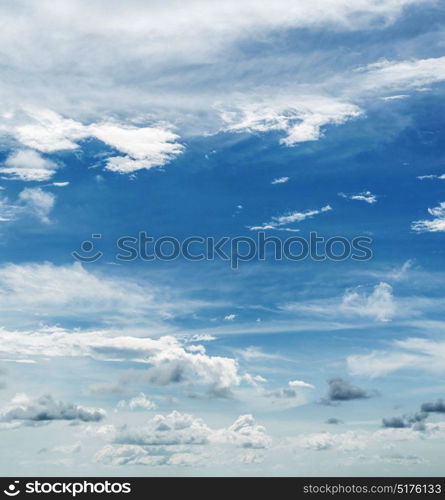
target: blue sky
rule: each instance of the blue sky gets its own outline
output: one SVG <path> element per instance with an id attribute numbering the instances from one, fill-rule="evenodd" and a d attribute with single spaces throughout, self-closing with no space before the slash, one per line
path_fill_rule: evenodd
<path id="1" fill-rule="evenodd" d="M 2 474 L 55 475 L 441 475 L 445 434 L 444 239 L 445 226 L 444 99 L 444 5 L 431 0 L 344 0 L 211 2 L 109 2 L 3 2 L 0 14 L 1 95 L 0 206 L 1 261 L 0 266 L 0 433 L 8 451 L 0 459 Z M 144 231 L 155 237 L 255 237 L 263 227 L 269 237 L 318 236 L 371 237 L 373 257 L 370 261 L 276 261 L 270 253 L 265 261 L 242 262 L 236 271 L 223 261 L 117 261 L 116 239 Z M 95 233 L 103 236 L 93 241 L 103 257 L 91 264 L 77 262 L 71 254 Z"/>

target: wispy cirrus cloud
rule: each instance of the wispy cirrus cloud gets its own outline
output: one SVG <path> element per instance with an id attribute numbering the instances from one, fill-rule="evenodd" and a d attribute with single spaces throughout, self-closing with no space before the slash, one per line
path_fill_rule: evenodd
<path id="1" fill-rule="evenodd" d="M 156 332 L 166 331 L 168 319 L 172 318 L 177 314 L 190 314 L 206 304 L 204 302 L 191 300 L 178 296 L 176 291 L 168 287 L 148 281 L 114 277 L 109 274 L 95 273 L 78 263 L 60 266 L 47 262 L 45 263 L 7 264 L 0 266 L 0 292 L 1 302 L 0 307 L 3 317 L 3 325 L 35 325 L 36 318 L 45 319 L 46 322 L 62 324 L 73 319 L 88 316 L 96 324 L 120 324 L 129 322 L 136 326 L 143 318 L 145 325 L 156 326 Z"/>
<path id="2" fill-rule="evenodd" d="M 320 209 L 308 210 L 302 212 L 298 211 L 290 212 L 280 216 L 276 216 L 272 217 L 271 221 L 263 223 L 261 226 L 248 226 L 249 229 L 253 231 L 272 229 L 281 230 L 295 230 L 295 228 L 291 228 L 283 227 L 289 224 L 300 222 L 305 221 L 304 220 L 324 213 L 333 210 L 330 205 L 326 205 Z"/>
<path id="3" fill-rule="evenodd" d="M 284 176 L 285 177 L 281 177 L 273 179 L 271 183 L 272 184 L 274 185 L 279 184 L 287 183 L 289 181 L 290 177 Z"/>
<path id="4" fill-rule="evenodd" d="M 347 366 L 351 374 L 355 375 L 373 377 L 381 377 L 396 372 L 404 370 L 417 371 L 431 373 L 443 373 L 445 364 L 445 341 L 411 337 L 404 340 L 399 340 L 392 342 L 390 349 L 384 350 L 375 350 L 367 354 L 355 354 L 347 357 Z"/>
<path id="5" fill-rule="evenodd" d="M 341 297 L 333 298 L 328 298 L 311 301 L 293 302 L 281 305 L 280 308 L 284 311 L 292 313 L 305 314 L 311 316 L 318 316 L 360 318 L 384 322 L 390 321 L 398 312 L 399 306 L 394 299 L 392 286 L 385 282 L 381 282 L 371 288 L 359 286 L 353 288 L 347 289 Z"/>
<path id="6" fill-rule="evenodd" d="M 5 137 L 13 137 L 21 144 L 42 152 L 74 150 L 84 138 L 95 137 L 121 152 L 105 161 L 105 169 L 122 173 L 130 173 L 168 164 L 185 149 L 178 138 L 224 131 L 261 133 L 271 131 L 279 132 L 281 143 L 288 146 L 321 139 L 329 126 L 337 126 L 364 115 L 367 101 L 383 93 L 407 91 L 444 80 L 444 57 L 433 58 L 373 61 L 358 67 L 351 61 L 339 66 L 330 55 L 331 47 L 325 47 L 326 54 L 292 50 L 279 56 L 243 51 L 245 42 L 274 45 L 276 31 L 288 32 L 305 29 L 352 33 L 363 29 L 384 30 L 402 16 L 407 8 L 433 4 L 432 0 L 392 0 L 377 4 L 374 0 L 355 2 L 318 0 L 306 6 L 286 0 L 279 0 L 272 8 L 264 3 L 248 0 L 241 5 L 232 0 L 223 6 L 205 6 L 201 0 L 189 1 L 186 7 L 174 0 L 162 5 L 141 6 L 140 2 L 131 0 L 125 10 L 115 6 L 111 10 L 102 0 L 94 5 L 78 2 L 56 12 L 44 2 L 31 7 L 23 2 L 16 2 L 13 10 L 7 5 L 2 6 L 1 15 L 6 27 L 0 36 L 3 57 L 8 61 L 8 70 L 0 88 L 10 104 L 0 117 L 0 129 Z M 324 71 L 322 80 L 312 61 L 322 58 Z M 81 68 L 78 64 L 79 51 L 83 54 Z M 94 39 L 98 43 L 85 45 L 87 39 Z"/>

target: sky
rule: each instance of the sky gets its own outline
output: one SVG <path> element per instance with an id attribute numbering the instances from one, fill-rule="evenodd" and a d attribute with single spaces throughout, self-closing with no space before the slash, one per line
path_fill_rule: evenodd
<path id="1" fill-rule="evenodd" d="M 433 0 L 340 0 L 210 1 L 16 0 L 0 4 L 0 398 L 1 474 L 39 476 L 440 476 L 443 472 L 445 433 L 445 157 L 445 5 Z M 182 255 L 175 259 L 121 258 L 120 238 L 150 237 L 227 239 L 268 237 L 283 243 L 290 238 L 310 239 L 311 233 L 323 238 L 368 238 L 369 259 L 277 259 L 271 243 L 263 258 L 241 259 L 236 267 L 222 258 L 191 260 Z M 189 249 L 194 256 L 203 249 L 195 242 Z"/>

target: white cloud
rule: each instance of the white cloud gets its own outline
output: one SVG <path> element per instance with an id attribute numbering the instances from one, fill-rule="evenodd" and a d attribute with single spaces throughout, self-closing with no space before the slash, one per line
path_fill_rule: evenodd
<path id="1" fill-rule="evenodd" d="M 49 216 L 54 206 L 56 198 L 54 194 L 44 191 L 40 188 L 26 188 L 20 192 L 16 201 L 10 201 L 8 197 L 0 198 L 0 222 L 12 222 L 24 216 L 29 216 L 34 217 L 42 223 L 47 224 L 51 222 Z"/>
<path id="2" fill-rule="evenodd" d="M 43 223 L 47 224 L 50 222 L 49 215 L 52 210 L 55 203 L 56 197 L 54 194 L 44 191 L 40 188 L 26 188 L 19 194 L 18 201 L 23 207 L 25 211 L 33 215 Z"/>
<path id="3" fill-rule="evenodd" d="M 282 184 L 288 182 L 290 178 L 288 177 L 278 177 L 280 178 L 276 178 L 270 183 L 273 184 Z"/>
<path id="4" fill-rule="evenodd" d="M 313 385 L 300 380 L 293 380 L 288 382 L 289 387 L 294 388 L 314 388 L 314 386 Z"/>
<path id="5" fill-rule="evenodd" d="M 100 137 L 110 145 L 132 143 L 131 151 L 109 159 L 107 169 L 128 173 L 165 164 L 183 151 L 169 127 L 159 124 L 164 121 L 177 125 L 182 136 L 207 133 L 225 128 L 258 131 L 276 130 L 284 133 L 283 144 L 290 145 L 321 138 L 324 126 L 340 124 L 363 113 L 357 104 L 366 95 L 382 89 L 386 94 L 394 87 L 411 88 L 443 78 L 443 58 L 379 63 L 362 69 L 352 79 L 350 69 L 326 62 L 328 58 L 317 52 L 290 51 L 277 57 L 259 53 L 253 57 L 239 48 L 246 42 L 275 43 L 275 33 L 296 29 L 347 31 L 385 29 L 399 17 L 405 8 L 420 4 L 432 4 L 432 0 L 358 0 L 352 3 L 346 0 L 315 0 L 309 3 L 279 0 L 272 4 L 258 0 L 228 1 L 220 4 L 191 0 L 186 4 L 176 1 L 143 5 L 138 0 L 128 0 L 125 8 L 99 0 L 92 5 L 82 0 L 75 3 L 61 1 L 57 9 L 47 0 L 31 6 L 21 1 L 0 6 L 0 14 L 6 27 L 0 35 L 3 59 L 8 62 L 8 69 L 0 86 L 0 90 L 9 104 L 1 115 L 1 129 L 29 147 L 44 152 L 75 149 L 85 137 Z M 216 101 L 224 114 L 225 125 L 210 110 Z M 142 136 L 148 141 L 141 150 L 139 140 Z M 320 75 L 320 57 L 326 70 Z M 331 60 L 336 60 L 327 47 L 326 51 Z M 109 119 L 117 117 L 120 123 L 111 123 Z"/>
<path id="6" fill-rule="evenodd" d="M 236 319 L 237 315 L 233 314 L 229 314 L 224 317 L 224 320 L 228 321 L 232 321 Z"/>
<path id="7" fill-rule="evenodd" d="M 410 96 L 405 94 L 404 94 L 401 94 L 397 95 L 387 96 L 380 98 L 384 101 L 390 101 L 404 99 Z"/>
<path id="8" fill-rule="evenodd" d="M 369 431 L 361 430 L 336 433 L 324 432 L 311 434 L 297 438 L 296 443 L 298 447 L 316 451 L 335 450 L 348 453 L 376 446 L 381 450 L 382 446 L 390 446 L 396 443 L 430 439 L 435 440 L 443 439 L 444 435 L 444 422 L 428 423 L 420 430 L 413 428 L 387 428 L 374 431 Z"/>
<path id="9" fill-rule="evenodd" d="M 252 104 L 245 104 L 231 110 L 225 110 L 221 113 L 221 117 L 226 124 L 225 130 L 233 132 L 261 132 L 280 131 L 286 133 L 286 137 L 279 142 L 289 147 L 301 142 L 318 140 L 323 135 L 322 126 L 341 124 L 352 118 L 359 117 L 362 113 L 359 107 L 353 104 L 326 97 L 306 95 L 300 97 L 301 101 L 293 103 L 287 99 L 282 102 L 278 101 L 269 101 L 266 106 L 258 103 Z"/>
<path id="10" fill-rule="evenodd" d="M 352 73 L 335 75 L 328 83 L 313 82 L 313 88 L 320 88 L 320 94 L 306 95 L 304 85 L 294 87 L 294 94 L 290 93 L 284 99 L 275 97 L 260 97 L 254 102 L 241 103 L 237 106 L 225 107 L 221 113 L 222 120 L 226 123 L 225 130 L 236 132 L 263 132 L 279 131 L 287 135 L 279 141 L 284 145 L 293 146 L 299 143 L 318 140 L 323 137 L 323 127 L 342 124 L 352 119 L 360 117 L 364 112 L 357 103 L 373 97 L 376 94 L 390 90 L 409 90 L 445 80 L 445 57 L 403 61 L 381 61 L 356 70 Z M 340 80 L 343 84 L 345 98 L 340 96 L 337 87 Z M 332 85 L 332 95 L 328 96 L 323 92 Z M 389 100 L 408 96 L 398 95 L 383 98 Z"/>
<path id="11" fill-rule="evenodd" d="M 403 61 L 390 61 L 386 60 L 363 67 L 364 75 L 360 85 L 363 90 L 376 90 L 380 91 L 387 88 L 408 90 L 412 88 L 421 87 L 437 82 L 445 80 L 445 57 Z"/>
<path id="12" fill-rule="evenodd" d="M 54 174 L 59 165 L 50 160 L 43 157 L 35 151 L 31 150 L 19 150 L 9 155 L 5 161 L 4 166 L 0 167 L 0 173 L 6 174 L 6 178 L 27 181 L 42 181 L 49 180 Z"/>
<path id="13" fill-rule="evenodd" d="M 18 215 L 19 207 L 13 204 L 9 201 L 8 197 L 0 197 L 0 222 L 7 222 L 14 221 Z"/>
<path id="14" fill-rule="evenodd" d="M 233 448 L 252 449 L 264 449 L 271 445 L 271 440 L 264 427 L 257 424 L 252 415 L 241 415 L 229 428 L 212 429 L 201 419 L 188 414 L 174 411 L 166 415 L 156 415 L 143 426 L 134 428 L 125 427 L 121 429 L 115 429 L 110 436 L 113 444 L 107 445 L 96 454 L 96 460 L 105 464 L 118 465 L 190 465 L 202 462 L 205 457 L 208 463 L 210 452 L 221 459 L 223 450 L 227 447 L 231 447 L 230 462 L 234 457 Z"/>
<path id="15" fill-rule="evenodd" d="M 59 445 L 54 447 L 49 450 L 50 451 L 54 453 L 59 453 L 63 454 L 70 455 L 81 452 L 82 447 L 80 442 L 78 442 L 71 445 Z"/>
<path id="16" fill-rule="evenodd" d="M 72 119 L 65 118 L 51 110 L 27 109 L 27 124 L 11 126 L 5 130 L 11 134 L 22 144 L 31 148 L 47 153 L 56 151 L 77 149 L 80 141 L 90 137 L 96 138 L 121 152 L 125 156 L 112 156 L 106 160 L 106 169 L 122 173 L 131 173 L 136 171 L 165 165 L 183 151 L 183 146 L 177 143 L 178 136 L 165 127 L 155 126 L 149 127 L 143 126 L 139 127 L 111 122 L 95 123 L 86 125 Z M 38 155 L 34 151 L 32 155 Z"/>
<path id="17" fill-rule="evenodd" d="M 64 150 L 72 150 L 78 147 L 76 142 L 86 138 L 88 136 L 83 125 L 75 120 L 64 118 L 54 111 L 42 109 L 31 109 L 26 109 L 26 121 L 22 124 L 17 125 L 13 124 L 10 129 L 6 129 L 22 144 L 30 148 L 47 153 Z"/>
<path id="18" fill-rule="evenodd" d="M 329 204 L 319 209 L 311 210 L 307 210 L 303 212 L 294 211 L 281 216 L 274 216 L 270 222 L 263 223 L 263 225 L 259 226 L 249 226 L 249 230 L 264 230 L 271 229 L 284 230 L 288 230 L 292 231 L 295 229 L 289 228 L 283 228 L 283 226 L 297 222 L 301 222 L 308 218 L 311 218 L 315 216 L 332 210 L 332 208 Z"/>
<path id="19" fill-rule="evenodd" d="M 374 318 L 380 321 L 388 321 L 395 315 L 395 305 L 392 293 L 392 286 L 383 282 L 375 286 L 371 294 L 360 293 L 356 290 L 346 292 L 342 299 L 341 310 L 349 314 Z"/>
<path id="20" fill-rule="evenodd" d="M 206 355 L 204 347 L 201 351 L 190 352 L 183 348 L 178 342 L 171 338 L 168 346 L 154 352 L 147 360 L 152 366 L 143 377 L 150 383 L 160 385 L 167 385 L 173 383 L 184 383 L 197 386 L 204 385 L 209 396 L 224 397 L 230 396 L 232 389 L 240 384 L 242 380 L 238 370 L 238 364 L 235 359 L 224 357 Z"/>
<path id="21" fill-rule="evenodd" d="M 248 361 L 262 359 L 283 359 L 279 355 L 265 352 L 256 346 L 248 346 L 247 348 L 241 349 L 236 350 L 236 353 L 241 356 Z"/>
<path id="22" fill-rule="evenodd" d="M 314 389 L 313 385 L 300 380 L 294 380 L 288 382 L 287 386 L 272 390 L 267 390 L 259 389 L 259 397 L 265 398 L 262 402 L 261 398 L 257 403 L 263 403 L 265 408 L 271 408 L 280 410 L 297 407 L 307 403 L 308 395 L 308 389 Z"/>
<path id="23" fill-rule="evenodd" d="M 428 213 L 435 218 L 431 219 L 414 221 L 412 224 L 412 229 L 417 232 L 441 232 L 445 231 L 445 202 L 441 202 L 437 207 L 432 208 L 428 208 Z"/>
<path id="24" fill-rule="evenodd" d="M 156 326 L 162 332 L 166 327 L 159 324 L 179 313 L 186 314 L 206 304 L 182 299 L 173 291 L 166 287 L 156 285 L 150 281 L 139 281 L 129 278 L 119 278 L 89 271 L 78 262 L 71 265 L 59 266 L 50 263 L 36 264 L 12 264 L 0 265 L 0 309 L 2 316 L 3 325 L 19 323 L 22 327 L 27 324 L 33 324 L 37 321 L 56 322 L 77 319 L 86 315 L 98 323 L 110 323 L 114 325 L 126 323 L 138 324 L 143 317 L 145 328 Z"/>
<path id="25" fill-rule="evenodd" d="M 287 224 L 296 222 L 300 222 L 308 218 L 311 218 L 316 215 L 332 210 L 332 208 L 329 204 L 320 209 L 314 210 L 308 210 L 304 212 L 299 212 L 295 211 L 282 216 L 277 217 L 273 217 L 272 219 L 276 225 L 281 226 Z"/>
<path id="26" fill-rule="evenodd" d="M 365 191 L 355 194 L 351 194 L 339 193 L 339 196 L 352 200 L 363 201 L 369 204 L 372 204 L 377 202 L 377 196 L 369 191 Z"/>
<path id="27" fill-rule="evenodd" d="M 165 386 L 173 384 L 183 384 L 187 388 L 203 388 L 208 395 L 215 397 L 228 397 L 232 389 L 240 384 L 242 380 L 236 360 L 232 358 L 206 355 L 205 351 L 189 352 L 182 344 L 180 340 L 170 336 L 164 336 L 158 339 L 133 337 L 106 330 L 69 331 L 54 327 L 28 331 L 14 331 L 0 330 L 0 353 L 3 357 L 25 359 L 37 357 L 85 357 L 116 362 L 133 362 L 146 364 L 146 369 L 131 373 L 127 378 L 127 383 L 134 380 L 141 383 Z"/>
<path id="28" fill-rule="evenodd" d="M 102 420 L 105 416 L 104 410 L 96 408 L 88 408 L 77 405 L 60 402 L 54 400 L 51 395 L 45 395 L 37 399 L 32 400 L 25 394 L 17 394 L 9 403 L 0 410 L 0 422 L 10 422 L 19 421 L 27 423 L 49 422 L 56 420 L 78 420 L 86 422 L 94 422 Z"/>
<path id="29" fill-rule="evenodd" d="M 444 373 L 445 369 L 445 342 L 419 338 L 406 338 L 408 339 L 392 342 L 392 350 L 386 350 L 374 351 L 368 354 L 358 355 L 350 355 L 347 359 L 347 365 L 351 374 L 356 375 L 372 377 L 381 377 L 397 371 L 406 369 L 434 373 Z"/>
<path id="30" fill-rule="evenodd" d="M 210 438 L 214 443 L 232 444 L 238 447 L 247 448 L 253 448 L 257 449 L 266 448 L 270 445 L 271 441 L 270 437 L 267 435 L 265 427 L 256 424 L 254 417 L 250 414 L 246 414 L 239 417 L 228 429 L 216 431 Z"/>
<path id="31" fill-rule="evenodd" d="M 353 451 L 363 449 L 367 443 L 367 434 L 363 435 L 362 433 L 353 431 L 349 431 L 342 433 L 331 433 L 327 432 L 311 434 L 305 437 L 301 438 L 298 444 L 302 447 L 308 449 L 319 451 L 331 449 L 336 449 L 340 451 Z"/>
<path id="32" fill-rule="evenodd" d="M 156 408 L 156 404 L 148 399 L 146 395 L 141 392 L 138 396 L 134 397 L 127 401 L 123 400 L 119 401 L 116 408 L 123 409 L 128 409 L 132 410 L 139 409 L 148 410 L 152 410 Z"/>
<path id="33" fill-rule="evenodd" d="M 116 466 L 133 465 L 140 465 L 151 466 L 168 465 L 169 463 L 168 457 L 164 455 L 152 455 L 150 451 L 141 446 L 133 445 L 122 445 L 118 446 L 114 445 L 106 445 L 97 452 L 95 456 L 96 461 L 103 464 Z"/>
<path id="34" fill-rule="evenodd" d="M 438 175 L 432 174 L 430 175 L 425 175 L 417 176 L 417 179 L 421 180 L 430 179 L 434 179 L 445 180 L 445 174 Z"/>
<path id="35" fill-rule="evenodd" d="M 95 137 L 117 149 L 121 152 L 126 154 L 126 156 L 117 156 L 107 159 L 105 169 L 122 173 L 131 173 L 138 170 L 151 168 L 164 165 L 171 161 L 183 151 L 183 146 L 177 143 L 178 136 L 171 131 L 155 127 L 140 127 L 142 128 L 120 126 L 112 124 L 103 124 L 99 125 L 93 125 L 89 127 L 90 134 Z"/>

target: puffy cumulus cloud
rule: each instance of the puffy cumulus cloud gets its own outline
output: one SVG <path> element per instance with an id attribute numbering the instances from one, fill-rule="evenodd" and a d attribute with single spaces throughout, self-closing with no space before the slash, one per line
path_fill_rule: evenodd
<path id="1" fill-rule="evenodd" d="M 27 213 L 29 213 L 34 216 L 43 223 L 47 224 L 50 222 L 49 215 L 53 208 L 55 203 L 56 197 L 54 194 L 44 191 L 40 188 L 26 188 L 19 194 L 18 201 Z"/>
<path id="2" fill-rule="evenodd" d="M 167 164 L 183 151 L 183 146 L 176 142 L 179 137 L 171 131 L 157 127 L 140 127 L 142 128 L 118 126 L 111 124 L 103 124 L 88 127 L 91 135 L 108 144 L 125 154 L 125 156 L 117 156 L 106 159 L 106 169 L 111 171 L 123 173 L 131 173 L 143 169 L 148 169 Z"/>
<path id="3" fill-rule="evenodd" d="M 331 417 L 327 419 L 325 423 L 331 425 L 337 425 L 343 423 L 342 420 L 339 419 L 335 417 Z"/>
<path id="4" fill-rule="evenodd" d="M 283 145 L 292 146 L 298 143 L 318 140 L 322 135 L 322 127 L 328 125 L 336 125 L 341 124 L 352 118 L 360 116 L 362 112 L 356 105 L 338 100 L 321 96 L 301 96 L 301 102 L 292 103 L 287 100 L 283 102 L 270 102 L 264 105 L 258 103 L 252 104 L 246 104 L 232 110 L 225 109 L 220 115 L 226 124 L 225 130 L 233 132 L 261 132 L 280 131 L 285 133 L 286 137 L 279 140 Z"/>
<path id="5" fill-rule="evenodd" d="M 439 422 L 434 424 L 428 423 L 418 426 L 414 425 L 406 427 L 395 427 L 391 426 L 375 431 L 358 430 L 335 433 L 327 432 L 314 433 L 297 437 L 294 441 L 297 448 L 309 449 L 314 451 L 337 450 L 346 453 L 355 452 L 358 450 L 370 450 L 375 449 L 376 445 L 380 450 L 382 446 L 393 447 L 402 442 L 411 442 L 419 440 L 442 440 L 445 436 L 445 422 Z"/>
<path id="6" fill-rule="evenodd" d="M 38 357 L 85 357 L 116 362 L 131 362 L 144 364 L 146 369 L 129 372 L 125 379 L 126 385 L 135 382 L 163 386 L 178 384 L 190 389 L 191 387 L 204 389 L 206 394 L 211 397 L 230 397 L 234 388 L 241 384 L 243 377 L 239 372 L 238 361 L 233 358 L 207 355 L 204 348 L 196 352 L 187 350 L 181 339 L 170 336 L 164 336 L 157 339 L 119 335 L 118 332 L 105 330 L 70 331 L 55 327 L 28 331 L 14 331 L 0 330 L 1 345 L 0 353 L 10 359 L 28 359 Z"/>
<path id="7" fill-rule="evenodd" d="M 249 414 L 240 416 L 229 428 L 223 430 L 219 430 L 213 433 L 211 437 L 212 442 L 226 444 L 232 444 L 238 447 L 259 449 L 266 448 L 271 445 L 271 440 L 263 426 L 256 424 L 254 417 Z"/>
<path id="8" fill-rule="evenodd" d="M 438 374 L 439 373 L 444 373 L 445 367 L 445 342 L 438 341 L 420 338 L 406 338 L 408 339 L 394 341 L 390 350 L 376 350 L 367 354 L 351 355 L 347 357 L 347 364 L 349 372 L 354 375 L 373 377 L 378 377 L 385 376 L 391 373 L 402 370 L 420 371 Z"/>
<path id="9" fill-rule="evenodd" d="M 314 389 L 313 385 L 300 380 L 292 380 L 294 381 L 289 381 L 287 387 L 276 389 L 272 391 L 265 391 L 264 394 L 267 397 L 273 399 L 284 399 L 297 400 L 301 404 L 305 401 L 306 397 L 305 390 L 308 389 Z"/>
<path id="10" fill-rule="evenodd" d="M 433 412 L 440 413 L 445 413 L 445 401 L 442 399 L 438 399 L 437 401 L 433 402 L 426 402 L 421 405 L 421 411 L 429 413 Z"/>
<path id="11" fill-rule="evenodd" d="M 32 217 L 44 224 L 50 223 L 49 216 L 54 206 L 56 199 L 54 194 L 44 191 L 40 188 L 26 188 L 18 194 L 17 200 L 12 201 L 7 197 L 0 198 L 0 222 L 11 222 L 26 216 Z"/>
<path id="12" fill-rule="evenodd" d="M 382 418 L 382 426 L 386 428 L 412 428 L 416 430 L 425 430 L 426 428 L 425 423 L 424 423 L 428 415 L 426 412 L 422 411 L 411 415 L 407 415 L 400 417 Z"/>
<path id="13" fill-rule="evenodd" d="M 205 303 L 190 301 L 178 296 L 176 292 L 167 287 L 155 284 L 150 281 L 139 282 L 130 278 L 114 277 L 110 274 L 93 273 L 79 263 L 59 266 L 49 263 L 33 264 L 5 264 L 0 267 L 0 307 L 3 325 L 19 324 L 22 329 L 29 325 L 35 325 L 36 318 L 44 318 L 45 323 L 57 322 L 61 324 L 71 318 L 78 318 L 87 313 L 91 318 L 94 311 L 95 321 L 100 324 L 104 323 L 119 324 L 131 322 L 133 326 L 142 320 L 145 328 L 156 327 L 158 333 L 166 330 L 166 321 L 178 314 L 188 314 L 200 307 L 205 307 Z"/>
<path id="14" fill-rule="evenodd" d="M 153 353 L 147 360 L 151 365 L 142 378 L 152 384 L 163 385 L 174 383 L 182 383 L 194 385 L 202 384 L 206 386 L 206 391 L 209 396 L 216 397 L 230 397 L 232 389 L 240 384 L 242 379 L 239 373 L 237 360 L 233 358 L 206 355 L 203 345 L 199 351 L 191 352 L 174 339 L 170 337 L 168 348 L 164 348 Z"/>
<path id="15" fill-rule="evenodd" d="M 17 141 L 26 146 L 47 153 L 63 150 L 72 150 L 79 147 L 79 142 L 89 137 L 95 138 L 121 152 L 124 156 L 112 156 L 107 159 L 105 169 L 122 173 L 131 173 L 136 171 L 165 165 L 183 151 L 183 146 L 176 142 L 179 137 L 167 128 L 128 125 L 110 122 L 85 125 L 80 122 L 63 117 L 52 111 L 46 110 L 33 109 L 27 111 L 27 122 L 22 125 L 13 126 L 7 130 Z M 40 173 L 34 173 L 34 177 L 27 180 L 45 180 L 52 176 L 54 168 L 49 176 L 41 172 L 43 159 L 34 151 L 22 152 L 18 159 L 13 156 L 11 160 L 14 164 L 15 169 L 8 172 L 16 175 L 19 164 L 24 165 L 31 158 L 35 164 L 39 165 Z M 39 174 L 41 178 L 36 178 Z"/>
<path id="16" fill-rule="evenodd" d="M 129 400 L 122 400 L 118 402 L 117 407 L 119 409 L 123 409 L 123 410 L 127 409 L 134 410 L 138 409 L 147 410 L 152 410 L 156 408 L 156 404 L 147 398 L 147 397 L 144 393 L 140 393 L 139 395 L 134 397 Z"/>
<path id="17" fill-rule="evenodd" d="M 166 449 L 161 447 L 154 449 L 150 449 L 146 447 L 131 445 L 107 445 L 97 452 L 95 457 L 96 461 L 106 465 L 117 466 L 133 465 L 159 467 L 160 466 L 174 466 L 178 467 L 197 466 L 205 466 L 208 461 L 208 455 L 195 452 L 184 452 L 179 449 L 175 452 L 171 449 Z"/>
<path id="18" fill-rule="evenodd" d="M 113 433 L 106 433 L 112 444 L 107 445 L 97 452 L 96 460 L 103 463 L 113 465 L 177 465 L 184 466 L 208 463 L 211 455 L 220 459 L 227 448 L 231 449 L 235 448 L 260 450 L 270 446 L 271 441 L 264 427 L 257 424 L 251 415 L 241 415 L 229 428 L 212 429 L 201 419 L 188 414 L 174 411 L 166 415 L 157 415 L 147 422 L 145 426 L 135 428 L 123 427 L 119 429 L 115 428 Z M 231 451 L 229 460 L 233 460 L 235 454 Z"/>
<path id="19" fill-rule="evenodd" d="M 18 150 L 8 156 L 4 163 L 4 166 L 0 167 L 0 173 L 4 174 L 7 179 L 21 180 L 26 181 L 45 181 L 50 179 L 54 174 L 58 166 L 55 162 L 43 157 L 35 151 L 31 150 Z"/>
<path id="20" fill-rule="evenodd" d="M 328 392 L 326 396 L 322 401 L 323 403 L 330 404 L 334 402 L 348 401 L 352 400 L 361 399 L 365 399 L 370 397 L 374 394 L 357 386 L 353 385 L 348 381 L 340 377 L 335 377 L 327 380 L 328 386 Z"/>
<path id="21" fill-rule="evenodd" d="M 151 454 L 150 451 L 141 446 L 131 445 L 122 445 L 118 446 L 112 445 L 106 445 L 97 452 L 95 456 L 95 460 L 106 465 L 118 466 L 131 465 L 140 465 L 151 466 L 168 465 L 168 456 L 162 455 Z"/>
<path id="22" fill-rule="evenodd" d="M 271 221 L 263 223 L 261 226 L 247 226 L 251 230 L 257 230 L 278 229 L 289 224 L 301 222 L 306 219 L 311 218 L 315 216 L 332 210 L 332 208 L 329 204 L 319 209 L 307 210 L 302 212 L 296 211 L 292 212 L 279 216 L 274 216 Z"/>
<path id="23" fill-rule="evenodd" d="M 429 208 L 428 209 L 429 214 L 434 217 L 432 219 L 420 220 L 414 221 L 411 226 L 414 231 L 422 233 L 423 232 L 441 232 L 445 231 L 445 202 L 441 202 L 437 207 Z"/>
<path id="24" fill-rule="evenodd" d="M 353 200 L 362 201 L 363 201 L 369 204 L 373 204 L 377 202 L 377 196 L 369 191 L 365 191 L 355 194 L 347 194 L 340 192 L 339 195 L 340 197 Z"/>
<path id="25" fill-rule="evenodd" d="M 105 411 L 99 408 L 92 408 L 84 407 L 74 404 L 69 404 L 54 400 L 51 395 L 45 395 L 37 399 L 31 399 L 25 394 L 17 394 L 10 402 L 0 410 L 0 422 L 12 422 L 19 421 L 30 424 L 41 422 L 48 422 L 58 420 L 77 420 L 85 422 L 96 422 L 102 420 L 105 416 Z"/>
<path id="26" fill-rule="evenodd" d="M 382 282 L 374 287 L 372 293 L 368 294 L 353 290 L 346 292 L 342 299 L 341 310 L 349 314 L 373 318 L 380 321 L 388 321 L 394 316 L 396 309 L 392 292 L 392 287 L 388 283 Z"/>
<path id="27" fill-rule="evenodd" d="M 253 376 L 249 374 L 243 374 L 243 380 L 251 387 L 240 387 L 235 393 L 238 399 L 242 399 L 248 404 L 250 408 L 262 411 L 279 411 L 297 407 L 306 404 L 310 398 L 311 394 L 311 390 L 315 388 L 312 384 L 299 380 L 291 380 L 283 387 L 269 388 L 267 379 L 259 375 Z M 279 360 L 284 358 L 271 355 L 271 359 Z"/>
<path id="28" fill-rule="evenodd" d="M 310 316 L 329 317 L 347 322 L 344 326 L 351 325 L 353 320 L 357 326 L 365 324 L 363 320 L 371 320 L 385 322 L 395 319 L 410 317 L 420 314 L 415 310 L 421 307 L 423 311 L 437 306 L 429 300 L 419 301 L 417 297 L 394 298 L 393 288 L 389 283 L 381 282 L 373 287 L 363 286 L 358 286 L 346 289 L 342 296 L 338 297 L 333 296 L 319 299 L 311 299 L 280 304 L 280 309 L 289 313 Z M 397 281 L 402 279 L 411 265 L 406 263 L 401 270 L 396 270 L 390 273 L 371 273 L 373 278 L 380 277 Z"/>
<path id="29" fill-rule="evenodd" d="M 138 428 L 125 428 L 118 430 L 113 441 L 119 444 L 144 445 L 187 445 L 204 444 L 208 442 L 211 431 L 204 421 L 191 415 L 174 411 L 167 415 L 157 415 L 147 422 L 146 426 Z"/>
<path id="30" fill-rule="evenodd" d="M 366 445 L 361 434 L 359 432 L 351 431 L 337 434 L 325 432 L 321 433 L 315 433 L 301 438 L 298 444 L 303 448 L 318 451 L 333 449 L 337 449 L 340 451 L 353 451 L 363 449 Z"/>
<path id="31" fill-rule="evenodd" d="M 20 143 L 28 147 L 45 153 L 49 153 L 66 150 L 73 150 L 78 147 L 77 142 L 88 137 L 85 127 L 81 123 L 71 119 L 65 118 L 53 111 L 47 109 L 33 108 L 27 108 L 18 122 L 14 121 L 8 126 L 8 121 L 4 128 L 4 132 L 10 134 Z"/>

